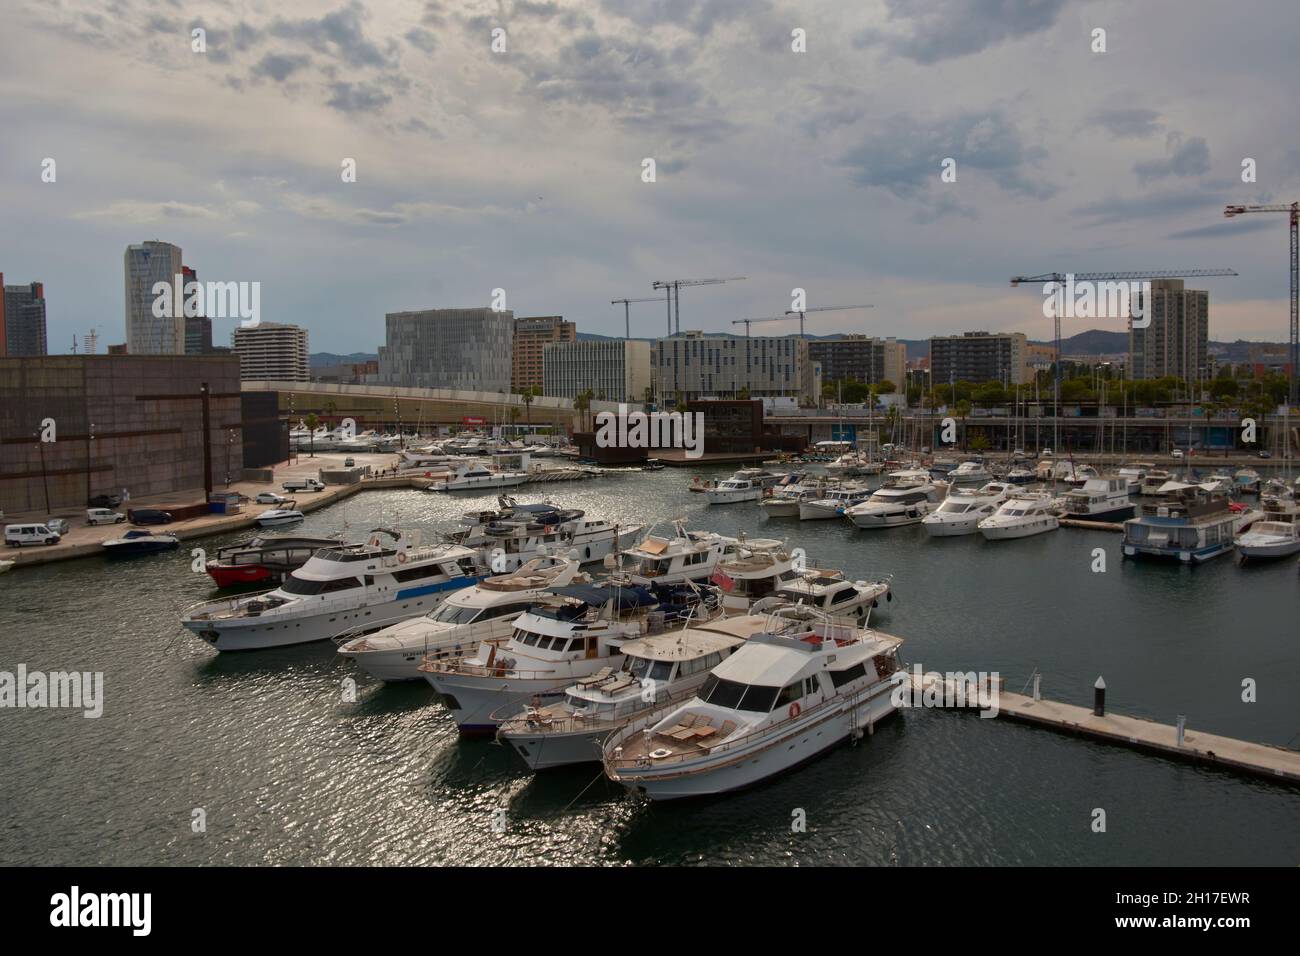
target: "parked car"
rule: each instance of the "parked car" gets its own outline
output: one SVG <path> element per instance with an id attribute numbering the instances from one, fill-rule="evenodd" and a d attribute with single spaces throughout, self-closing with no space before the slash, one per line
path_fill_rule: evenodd
<path id="1" fill-rule="evenodd" d="M 272 492 L 263 492 L 256 495 L 255 503 L 260 504 L 280 504 L 287 500 L 285 496 Z"/>
<path id="2" fill-rule="evenodd" d="M 1170 452 L 1170 456 L 1175 459 L 1184 459 L 1184 453 L 1181 449 L 1173 448 Z"/>
<path id="3" fill-rule="evenodd" d="M 1260 450 L 1258 453 L 1258 457 L 1261 459 L 1271 459 L 1272 455 L 1270 451 L 1266 450 Z"/>
<path id="4" fill-rule="evenodd" d="M 355 467 L 355 459 L 352 457 L 347 457 L 344 462 L 344 467 L 349 468 Z"/>
<path id="5" fill-rule="evenodd" d="M 142 525 L 169 524 L 174 520 L 171 513 L 158 509 L 135 509 L 129 514 L 133 524 Z"/>
<path id="6" fill-rule="evenodd" d="M 98 507 L 87 509 L 86 514 L 87 524 L 91 525 L 110 524 L 122 523 L 126 520 L 126 516 L 120 512 L 115 512 L 108 508 Z"/>
<path id="7" fill-rule="evenodd" d="M 300 479 L 290 479 L 283 482 L 282 487 L 285 491 L 292 492 L 317 492 L 323 490 L 325 485 L 317 479 L 311 478 L 302 478 Z"/>
<path id="8" fill-rule="evenodd" d="M 29 544 L 55 545 L 60 541 L 60 535 L 42 523 L 30 523 L 28 524 L 13 524 L 5 526 L 4 537 L 6 545 L 12 547 L 19 547 Z"/>
<path id="9" fill-rule="evenodd" d="M 99 494 L 89 498 L 87 503 L 89 507 L 98 508 L 115 508 L 121 504 L 122 500 L 121 496 L 116 494 Z"/>
<path id="10" fill-rule="evenodd" d="M 44 522 L 45 526 L 50 530 L 61 537 L 67 535 L 70 530 L 70 524 L 66 519 L 55 517 L 49 517 Z"/>

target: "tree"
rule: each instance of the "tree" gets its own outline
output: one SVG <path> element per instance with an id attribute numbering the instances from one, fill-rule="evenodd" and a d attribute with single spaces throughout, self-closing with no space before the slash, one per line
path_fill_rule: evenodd
<path id="1" fill-rule="evenodd" d="M 960 438 L 962 447 L 965 447 L 966 429 L 966 420 L 972 410 L 972 406 L 970 400 L 962 399 L 955 404 L 953 411 L 961 421 L 962 425 Z"/>
<path id="2" fill-rule="evenodd" d="M 893 394 L 898 391 L 896 384 L 891 381 L 886 379 L 882 379 L 876 384 L 877 394 Z"/>
<path id="3" fill-rule="evenodd" d="M 309 431 L 310 451 L 309 457 L 314 458 L 314 433 L 319 424 L 319 417 L 314 413 L 309 413 L 305 419 L 305 423 Z"/>
<path id="4" fill-rule="evenodd" d="M 742 386 L 737 392 L 737 400 L 746 401 L 750 400 L 750 390 L 748 386 Z"/>
<path id="5" fill-rule="evenodd" d="M 970 439 L 969 446 L 972 450 L 982 452 L 986 450 L 990 447 L 990 441 L 986 435 L 981 432 L 975 435 Z"/>
<path id="6" fill-rule="evenodd" d="M 586 414 L 590 408 L 594 395 L 591 389 L 587 389 L 575 397 L 574 402 L 574 409 L 579 412 L 579 426 L 585 429 L 586 419 Z"/>
<path id="7" fill-rule="evenodd" d="M 531 428 L 531 421 L 530 408 L 536 396 L 541 392 L 535 385 L 521 391 L 521 399 L 524 406 L 527 419 L 527 423 Z"/>

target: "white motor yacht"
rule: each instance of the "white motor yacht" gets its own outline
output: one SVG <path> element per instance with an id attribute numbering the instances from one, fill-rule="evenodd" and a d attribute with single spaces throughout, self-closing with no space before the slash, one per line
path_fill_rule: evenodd
<path id="1" fill-rule="evenodd" d="M 680 520 L 674 523 L 674 537 L 668 538 L 650 535 L 637 544 L 605 559 L 605 567 L 615 572 L 612 578 L 622 583 L 636 585 L 675 583 L 690 581 L 704 582 L 713 574 L 720 559 L 738 554 L 738 540 L 711 532 L 687 530 Z"/>
<path id="2" fill-rule="evenodd" d="M 550 588 L 590 583 L 590 577 L 580 571 L 579 563 L 572 558 L 540 557 L 509 573 L 487 577 L 474 585 L 451 593 L 438 607 L 422 616 L 409 619 L 364 636 L 348 632 L 335 638 L 340 656 L 354 661 L 369 674 L 384 681 L 422 680 L 418 667 L 424 658 L 437 659 L 474 654 L 482 641 L 509 638 L 515 619 L 539 601 Z"/>
<path id="3" fill-rule="evenodd" d="M 1059 519 L 1052 509 L 1052 500 L 1049 494 L 1018 492 L 1005 500 L 994 514 L 978 523 L 978 531 L 987 540 L 1022 538 L 1056 530 L 1059 526 Z"/>
<path id="4" fill-rule="evenodd" d="M 771 611 L 787 605 L 803 606 L 838 619 L 865 621 L 881 599 L 892 601 L 892 575 L 883 575 L 873 581 L 845 579 L 841 571 L 831 568 L 788 573 L 775 594 L 752 605 L 753 612 Z"/>
<path id="5" fill-rule="evenodd" d="M 801 520 L 822 520 L 839 517 L 847 509 L 867 499 L 872 492 L 865 487 L 854 484 L 848 484 L 825 491 L 824 496 L 808 500 L 801 500 L 798 505 L 798 512 Z"/>
<path id="6" fill-rule="evenodd" d="M 920 523 L 924 517 L 939 507 L 949 486 L 928 480 L 928 472 L 921 472 L 927 477 L 923 482 L 915 483 L 911 482 L 887 483 L 875 492 L 865 501 L 845 510 L 845 517 L 860 529 L 879 529 Z"/>
<path id="7" fill-rule="evenodd" d="M 588 676 L 613 674 L 623 662 L 623 645 L 634 639 L 688 627 L 693 620 L 708 620 L 720 615 L 716 590 L 681 585 L 674 588 L 574 585 L 552 589 L 536 605 L 515 620 L 511 638 L 483 641 L 473 656 L 423 660 L 418 668 L 453 715 L 462 733 L 494 731 L 500 720 L 526 706 L 541 707 L 563 698 L 567 687 Z"/>
<path id="8" fill-rule="evenodd" d="M 708 581 L 721 589 L 723 610 L 729 614 L 745 614 L 754 602 L 767 597 L 776 592 L 786 578 L 795 573 L 796 559 L 782 541 L 774 539 L 760 539 L 740 538 L 736 553 L 723 556 Z"/>
<path id="9" fill-rule="evenodd" d="M 748 501 L 757 501 L 762 497 L 764 489 L 763 485 L 759 480 L 748 477 L 743 477 L 738 473 L 730 478 L 719 482 L 705 492 L 708 503 L 712 505 L 736 503 Z"/>
<path id="10" fill-rule="evenodd" d="M 1059 516 L 1070 519 L 1106 522 L 1120 521 L 1133 517 L 1135 508 L 1130 496 L 1128 481 L 1121 477 L 1107 478 L 1097 477 L 1088 479 L 1082 486 L 1071 490 L 1056 501 L 1056 509 Z"/>
<path id="11" fill-rule="evenodd" d="M 353 629 L 377 630 L 397 621 L 423 614 L 442 601 L 448 592 L 472 585 L 483 575 L 471 550 L 455 545 L 420 546 L 418 533 L 375 528 L 367 542 L 320 549 L 305 564 L 290 573 L 276 589 L 254 595 L 203 602 L 185 610 L 180 623 L 219 651 L 258 649 L 326 640 Z"/>
<path id="12" fill-rule="evenodd" d="M 1281 558 L 1300 552 L 1300 524 L 1282 521 L 1257 521 L 1249 530 L 1236 536 L 1234 542 L 1243 560 L 1264 560 Z"/>
<path id="13" fill-rule="evenodd" d="M 283 526 L 295 523 L 305 519 L 304 513 L 297 508 L 296 501 L 288 499 L 276 507 L 260 513 L 257 518 L 258 525 L 263 528 Z"/>
<path id="14" fill-rule="evenodd" d="M 947 473 L 945 480 L 952 484 L 982 484 L 988 482 L 994 477 L 982 461 L 968 460 L 961 462 L 958 466 Z"/>
<path id="15" fill-rule="evenodd" d="M 602 751 L 607 777 L 656 801 L 728 792 L 750 786 L 791 769 L 848 738 L 857 738 L 896 709 L 893 692 L 901 666 L 896 655 L 902 639 L 871 630 L 825 621 L 786 621 L 776 618 L 772 633 L 757 633 L 713 670 L 696 695 L 681 705 L 634 719 L 610 735 Z"/>
<path id="16" fill-rule="evenodd" d="M 1147 472 L 1154 469 L 1154 465 L 1149 462 L 1133 462 L 1132 464 L 1121 466 L 1117 471 L 1117 477 L 1124 479 L 1127 483 L 1130 495 L 1136 495 L 1142 492 L 1143 481 Z"/>
<path id="17" fill-rule="evenodd" d="M 498 725 L 497 738 L 508 743 L 533 771 L 587 762 L 601 762 L 604 738 L 630 720 L 693 697 L 711 671 L 753 635 L 769 627 L 767 615 L 744 615 L 701 622 L 683 630 L 632 640 L 623 645 L 623 663 L 615 672 L 595 674 L 566 688 L 564 697 L 555 703 L 514 713 Z"/>
<path id="18" fill-rule="evenodd" d="M 503 471 L 493 470 L 482 464 L 461 464 L 443 478 L 436 479 L 429 484 L 426 490 L 439 492 L 460 491 L 477 491 L 516 486 L 524 483 L 532 477 L 525 471 Z"/>
<path id="19" fill-rule="evenodd" d="M 922 525 L 931 537 L 961 536 L 977 533 L 979 521 L 992 515 L 1013 491 L 1015 486 L 1005 482 L 991 482 L 976 490 L 951 490 L 939 506 L 920 521 Z"/>

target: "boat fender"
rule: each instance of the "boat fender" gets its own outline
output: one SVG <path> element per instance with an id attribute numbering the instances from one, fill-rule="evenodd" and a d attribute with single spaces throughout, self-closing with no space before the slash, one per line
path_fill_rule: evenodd
<path id="1" fill-rule="evenodd" d="M 408 558 L 406 552 L 400 552 L 397 556 L 398 563 L 403 564 L 407 562 Z"/>
<path id="2" fill-rule="evenodd" d="M 591 559 L 591 547 L 587 546 L 584 550 L 584 559 Z"/>
<path id="3" fill-rule="evenodd" d="M 792 702 L 789 706 L 788 711 L 789 717 L 792 719 L 797 718 L 801 712 L 801 708 L 799 702 Z"/>
<path id="4" fill-rule="evenodd" d="M 886 591 L 886 600 L 888 601 L 892 601 L 892 591 L 888 591 L 887 593 Z"/>

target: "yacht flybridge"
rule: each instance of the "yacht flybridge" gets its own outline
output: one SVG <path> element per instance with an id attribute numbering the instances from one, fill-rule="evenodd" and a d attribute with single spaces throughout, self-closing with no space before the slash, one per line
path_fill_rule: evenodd
<path id="1" fill-rule="evenodd" d="M 614 572 L 613 579 L 621 583 L 640 585 L 703 581 L 713 574 L 720 559 L 740 553 L 738 539 L 702 531 L 687 531 L 680 520 L 674 523 L 674 537 L 648 536 L 638 544 L 605 558 L 605 566 Z"/>
<path id="2" fill-rule="evenodd" d="M 273 590 L 245 597 L 204 602 L 190 608 L 182 615 L 181 624 L 219 651 L 267 648 L 324 640 L 353 629 L 377 630 L 395 622 L 424 613 L 440 602 L 447 592 L 472 585 L 483 575 L 471 550 L 456 545 L 420 546 L 418 532 L 404 532 L 376 528 L 366 542 L 321 549 Z"/>
<path id="3" fill-rule="evenodd" d="M 513 712 L 498 725 L 497 738 L 506 742 L 533 771 L 574 764 L 601 761 L 604 738 L 632 719 L 692 697 L 713 669 L 752 636 L 768 627 L 767 615 L 746 615 L 701 622 L 679 631 L 635 639 L 623 644 L 623 664 L 616 670 L 605 669 L 567 687 L 563 698 L 555 703 Z"/>
<path id="4" fill-rule="evenodd" d="M 681 628 L 696 620 L 708 620 L 721 614 L 716 590 L 684 585 L 674 589 L 605 585 L 573 585 L 550 589 L 536 605 L 514 620 L 512 637 L 483 641 L 473 656 L 442 659 L 426 658 L 418 668 L 453 715 L 461 732 L 494 730 L 499 720 L 530 703 L 537 708 L 561 699 L 567 686 L 591 675 L 612 673 L 622 664 L 625 644 L 630 640 Z"/>
<path id="5" fill-rule="evenodd" d="M 695 695 L 685 703 L 633 719 L 609 736 L 602 749 L 607 777 L 657 801 L 729 792 L 752 785 L 788 770 L 851 737 L 857 737 L 895 710 L 893 690 L 901 667 L 897 654 L 902 639 L 863 628 L 821 620 L 771 618 L 770 632 L 755 634 L 715 668 Z"/>
<path id="6" fill-rule="evenodd" d="M 880 599 L 892 601 L 892 575 L 885 575 L 874 581 L 845 579 L 841 571 L 833 569 L 819 569 L 788 573 L 775 594 L 754 604 L 752 609 L 755 613 L 770 611 L 791 605 L 809 607 L 834 619 L 846 619 L 861 622 L 867 620 L 872 609 L 877 607 Z"/>
<path id="7" fill-rule="evenodd" d="M 1070 490 L 1057 501 L 1057 510 L 1061 517 L 1080 520 L 1101 521 L 1119 521 L 1133 516 L 1135 507 L 1130 497 L 1129 484 L 1127 478 L 1117 477 L 1109 478 L 1093 477 L 1083 482 L 1081 487 Z"/>
<path id="8" fill-rule="evenodd" d="M 753 603 L 773 594 L 788 577 L 799 574 L 794 568 L 798 562 L 783 542 L 775 539 L 758 539 L 740 538 L 737 553 L 725 555 L 718 563 L 715 571 L 708 580 L 722 590 L 722 606 L 728 614 L 746 614 Z"/>
<path id="9" fill-rule="evenodd" d="M 924 517 L 939 507 L 949 486 L 931 480 L 927 471 L 913 471 L 894 472 L 889 481 L 866 500 L 845 510 L 844 516 L 858 528 L 869 529 L 892 527 L 920 523 Z"/>
<path id="10" fill-rule="evenodd" d="M 335 638 L 340 656 L 350 659 L 374 677 L 387 681 L 422 680 L 419 666 L 422 660 L 471 655 L 483 640 L 500 640 L 510 637 L 515 619 L 539 601 L 551 588 L 590 583 L 590 577 L 580 571 L 578 561 L 568 558 L 538 557 L 510 573 L 487 577 L 474 585 L 452 592 L 443 603 L 423 616 L 411 618 L 364 636 L 350 632 Z"/>
<path id="11" fill-rule="evenodd" d="M 992 515 L 1014 490 L 1014 485 L 1002 482 L 991 482 L 976 490 L 952 490 L 936 509 L 922 518 L 921 523 L 931 537 L 961 536 L 977 533 L 979 521 Z"/>

